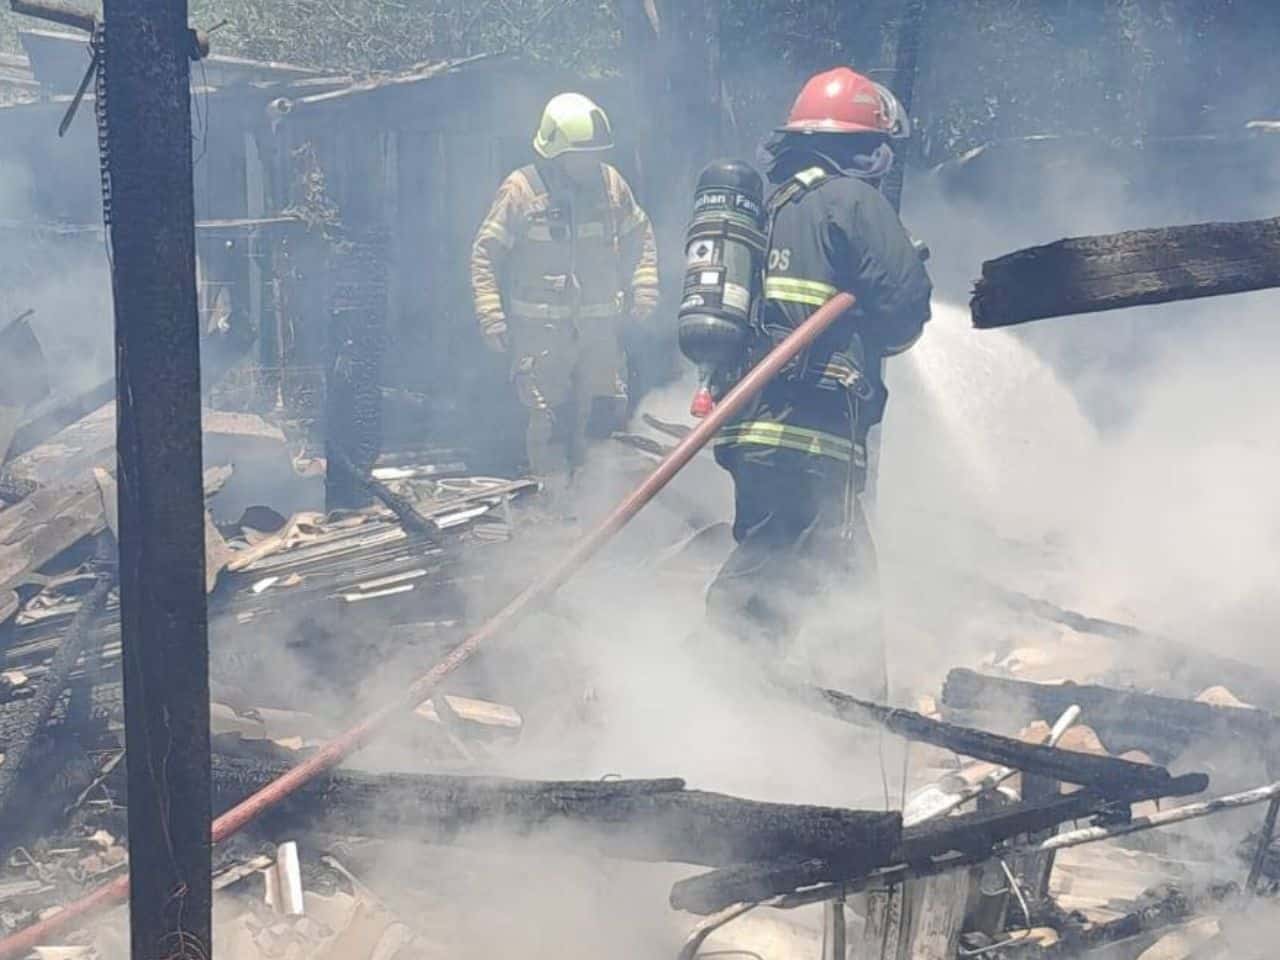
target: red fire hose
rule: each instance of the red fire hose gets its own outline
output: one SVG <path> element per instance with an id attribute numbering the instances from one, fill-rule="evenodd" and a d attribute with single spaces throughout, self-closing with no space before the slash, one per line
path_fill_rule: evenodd
<path id="1" fill-rule="evenodd" d="M 212 826 L 212 841 L 222 841 L 363 746 L 387 721 L 427 700 L 436 687 L 504 629 L 513 625 L 551 595 L 630 520 L 796 355 L 808 347 L 856 302 L 851 294 L 838 293 L 763 358 L 615 510 L 549 570 L 476 630 L 401 695 L 215 820 Z M 92 914 L 128 898 L 130 880 L 126 874 L 42 920 L 0 940 L 0 960 L 17 960 Z"/>

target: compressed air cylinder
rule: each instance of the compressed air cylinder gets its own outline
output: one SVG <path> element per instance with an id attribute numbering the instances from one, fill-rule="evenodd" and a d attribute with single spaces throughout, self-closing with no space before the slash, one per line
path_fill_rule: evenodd
<path id="1" fill-rule="evenodd" d="M 749 164 L 734 160 L 713 162 L 700 173 L 695 192 L 693 214 L 685 239 L 686 267 L 679 317 L 678 340 L 683 354 L 698 366 L 700 385 L 694 404 L 694 415 L 704 416 L 711 408 L 714 397 L 744 360 L 751 329 L 753 306 L 759 294 L 761 263 L 767 243 L 762 178 Z"/>

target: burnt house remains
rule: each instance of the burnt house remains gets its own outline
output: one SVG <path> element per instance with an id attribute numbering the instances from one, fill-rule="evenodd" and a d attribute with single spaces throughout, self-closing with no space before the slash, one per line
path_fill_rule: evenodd
<path id="1" fill-rule="evenodd" d="M 213 53 L 191 69 L 202 353 L 207 405 L 263 413 L 297 424 L 304 451 L 320 454 L 325 438 L 340 444 L 353 463 L 368 467 L 381 449 L 430 447 L 464 453 L 468 467 L 498 472 L 518 472 L 523 413 L 508 390 L 503 364 L 485 353 L 475 332 L 468 280 L 470 241 L 502 176 L 529 161 L 533 119 L 547 98 L 566 88 L 579 88 L 613 106 L 617 90 L 504 55 L 424 64 L 395 75 L 339 76 L 290 64 L 254 61 Z M 87 38 L 77 34 L 31 29 L 19 35 L 27 57 L 9 56 L 0 67 L 0 169 L 18 171 L 0 216 L 5 252 L 0 258 L 0 298 L 30 287 L 35 272 L 55 272 L 61 263 L 92 262 L 106 285 L 93 87 L 61 139 L 55 133 L 72 103 L 89 59 Z M 624 120 L 614 161 L 631 177 L 637 164 Z M 331 473 L 327 494 L 335 505 L 361 499 L 350 483 Z"/>

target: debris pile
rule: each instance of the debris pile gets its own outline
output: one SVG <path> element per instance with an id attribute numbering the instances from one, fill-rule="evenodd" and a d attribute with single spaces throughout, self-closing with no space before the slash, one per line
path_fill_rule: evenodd
<path id="1" fill-rule="evenodd" d="M 438 848 L 497 831 L 508 841 L 567 835 L 577 856 L 681 864 L 698 870 L 674 881 L 670 907 L 699 918 L 682 950 L 757 949 L 762 936 L 798 947 L 817 936 L 867 957 L 1251 957 L 1237 932 L 1280 884 L 1280 847 L 1273 836 L 1280 786 L 1200 797 L 1215 779 L 1214 743 L 1248 744 L 1271 780 L 1278 719 L 1220 686 L 1202 691 L 1137 689 L 1119 656 L 1110 674 L 1060 682 L 1078 670 L 1033 644 L 975 668 L 953 668 L 938 696 L 909 711 L 773 677 L 778 701 L 912 742 L 916 788 L 900 813 L 767 803 L 687 788 L 682 780 L 530 781 L 484 776 L 498 754 L 518 750 L 524 718 L 492 689 L 432 695 L 391 738 L 430 773 L 375 773 L 339 768 L 299 791 L 218 853 L 219 942 L 236 957 L 442 957 L 451 947 L 448 929 L 432 920 L 449 896 L 439 889 L 399 890 L 391 907 L 362 880 L 362 850 L 389 843 Z M 373 502 L 359 509 L 277 511 L 249 494 L 284 463 L 303 487 L 315 466 L 289 458 L 283 432 L 252 415 L 209 412 L 207 450 L 252 450 L 252 457 L 206 457 L 207 557 L 211 633 L 214 811 L 225 811 L 273 780 L 339 730 L 361 695 L 351 680 L 375 662 L 390 670 L 435 661 L 466 633 L 469 597 L 485 585 L 489 561 L 543 518 L 535 481 L 470 476 L 461 452 L 422 450 L 387 457 L 359 479 Z M 0 815 L 7 841 L 0 868 L 0 932 L 19 930 L 127 870 L 118 611 L 111 566 L 115 495 L 108 406 L 8 461 L 0 530 Z M 1130 630 L 995 590 L 1007 607 L 1102 637 Z M 108 920 L 67 938 L 69 955 L 122 956 L 121 925 Z M 650 417 L 647 433 L 616 437 L 643 459 L 663 456 L 685 430 Z M 1248 681 L 1246 668 L 1167 647 L 1182 676 L 1217 673 L 1232 685 Z M 1194 832 L 1159 829 L 1221 815 L 1236 838 L 1225 851 Z M 1254 680 L 1246 697 L 1268 704 L 1266 681 Z M 1230 812 L 1269 803 L 1266 819 Z"/>

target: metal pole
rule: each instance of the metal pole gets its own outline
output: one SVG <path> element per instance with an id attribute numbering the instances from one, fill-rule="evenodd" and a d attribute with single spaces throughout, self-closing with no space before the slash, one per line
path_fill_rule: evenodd
<path id="1" fill-rule="evenodd" d="M 277 779 L 219 817 L 212 826 L 213 842 L 223 840 L 361 748 L 384 724 L 424 701 L 447 678 L 504 630 L 517 624 L 557 590 L 646 505 L 793 357 L 807 348 L 856 303 L 853 295 L 841 292 L 830 299 L 758 363 L 672 451 L 644 481 L 564 557 L 418 679 L 407 690 Z M 62 908 L 59 912 L 0 941 L 0 960 L 16 960 L 51 936 L 117 901 L 128 892 L 129 877 L 125 876 Z"/>
<path id="2" fill-rule="evenodd" d="M 1088 827 L 1058 835 L 1035 845 L 1023 848 L 1014 848 L 1013 853 L 1028 851 L 1047 852 L 1086 844 L 1209 816 L 1227 810 L 1245 807 L 1280 798 L 1280 782 L 1268 786 L 1171 809 L 1116 825 Z"/>
<path id="3" fill-rule="evenodd" d="M 105 0 L 105 46 L 101 63 L 105 110 L 116 351 L 120 598 L 128 787 L 129 892 L 132 957 L 209 957 L 211 937 L 209 698 L 205 581 L 198 314 L 196 288 L 189 58 L 194 48 L 186 0 Z"/>

